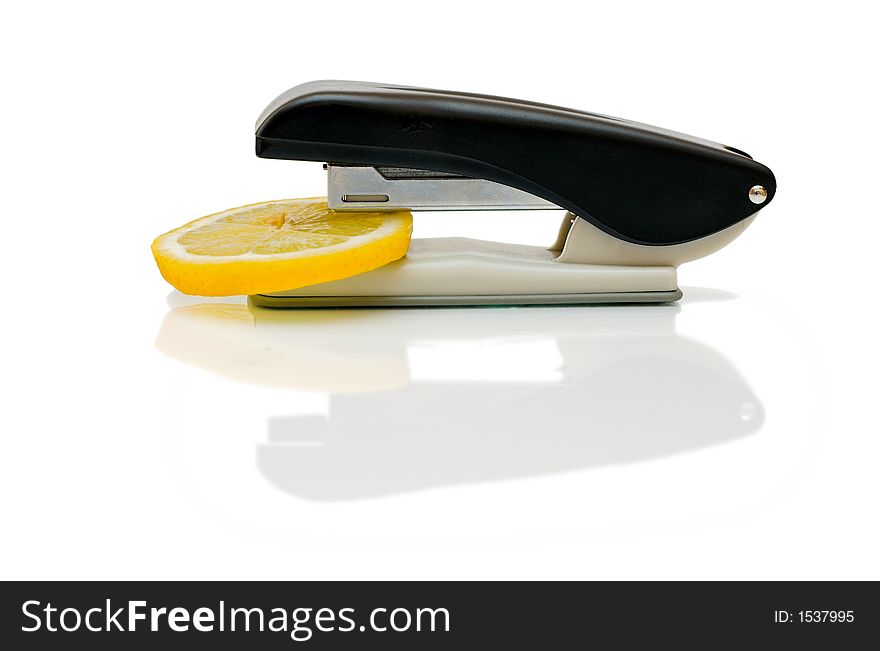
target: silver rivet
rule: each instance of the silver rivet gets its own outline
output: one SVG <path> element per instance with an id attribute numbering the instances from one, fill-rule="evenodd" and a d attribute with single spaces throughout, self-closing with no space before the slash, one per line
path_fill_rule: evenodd
<path id="1" fill-rule="evenodd" d="M 757 204 L 761 204 L 765 202 L 768 195 L 767 191 L 762 185 L 756 185 L 751 187 L 748 193 L 749 198 L 752 203 Z"/>
<path id="2" fill-rule="evenodd" d="M 759 408 L 753 401 L 745 401 L 740 405 L 739 414 L 740 420 L 747 423 L 755 420 L 759 413 Z"/>

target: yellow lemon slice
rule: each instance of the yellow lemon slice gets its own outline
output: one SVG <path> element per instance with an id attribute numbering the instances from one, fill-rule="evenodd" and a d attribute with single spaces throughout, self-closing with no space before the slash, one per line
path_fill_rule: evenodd
<path id="1" fill-rule="evenodd" d="M 206 296 L 221 296 L 275 292 L 345 278 L 377 268 L 405 256 L 412 232 L 412 218 L 410 212 L 337 212 L 329 210 L 323 198 L 272 201 L 235 208 L 198 219 L 158 237 L 151 246 L 160 272 L 168 282 L 183 293 Z"/>

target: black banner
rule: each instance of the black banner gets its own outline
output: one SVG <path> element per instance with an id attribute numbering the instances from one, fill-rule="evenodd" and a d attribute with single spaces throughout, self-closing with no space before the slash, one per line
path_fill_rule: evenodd
<path id="1" fill-rule="evenodd" d="M 879 598 L 874 583 L 638 583 L 619 583 L 303 582 L 85 582 L 79 583 L 23 582 L 2 584 L 0 644 L 6 649 L 87 649 L 160 648 L 164 650 L 201 648 L 308 649 L 368 648 L 399 649 L 480 648 L 577 648 L 597 643 L 625 648 L 653 640 L 652 646 L 707 649 L 731 645 L 798 644 L 800 648 L 848 648 L 877 643 Z"/>

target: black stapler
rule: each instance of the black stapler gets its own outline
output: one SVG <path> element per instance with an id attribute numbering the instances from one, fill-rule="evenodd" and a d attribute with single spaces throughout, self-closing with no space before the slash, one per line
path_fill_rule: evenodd
<path id="1" fill-rule="evenodd" d="M 335 211 L 566 209 L 557 242 L 548 248 L 455 238 L 413 240 L 405 258 L 362 275 L 305 288 L 251 297 L 258 305 L 436 305 L 667 302 L 679 299 L 676 266 L 714 252 L 737 237 L 775 196 L 776 182 L 772 171 L 741 150 L 668 130 L 617 118 L 527 101 L 476 94 L 350 81 L 317 81 L 290 88 L 265 109 L 256 125 L 256 154 L 262 158 L 323 161 L 328 174 L 328 206 Z"/>

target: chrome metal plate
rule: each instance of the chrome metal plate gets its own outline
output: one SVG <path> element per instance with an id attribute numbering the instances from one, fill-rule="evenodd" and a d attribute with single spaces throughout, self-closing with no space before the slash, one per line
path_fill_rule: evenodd
<path id="1" fill-rule="evenodd" d="M 679 288 L 671 291 L 581 293 L 583 294 L 563 294 L 456 296 L 297 296 L 255 295 L 249 297 L 250 302 L 255 306 L 276 308 L 397 307 L 455 307 L 510 306 L 573 305 L 588 305 L 642 303 L 670 303 L 678 300 L 683 296 Z"/>
<path id="2" fill-rule="evenodd" d="M 339 211 L 378 211 L 385 211 L 405 209 L 420 211 L 475 210 L 515 210 L 560 209 L 556 205 L 521 190 L 489 181 L 440 172 L 391 167 L 349 166 L 326 164 L 328 183 L 328 204 L 331 209 Z"/>

